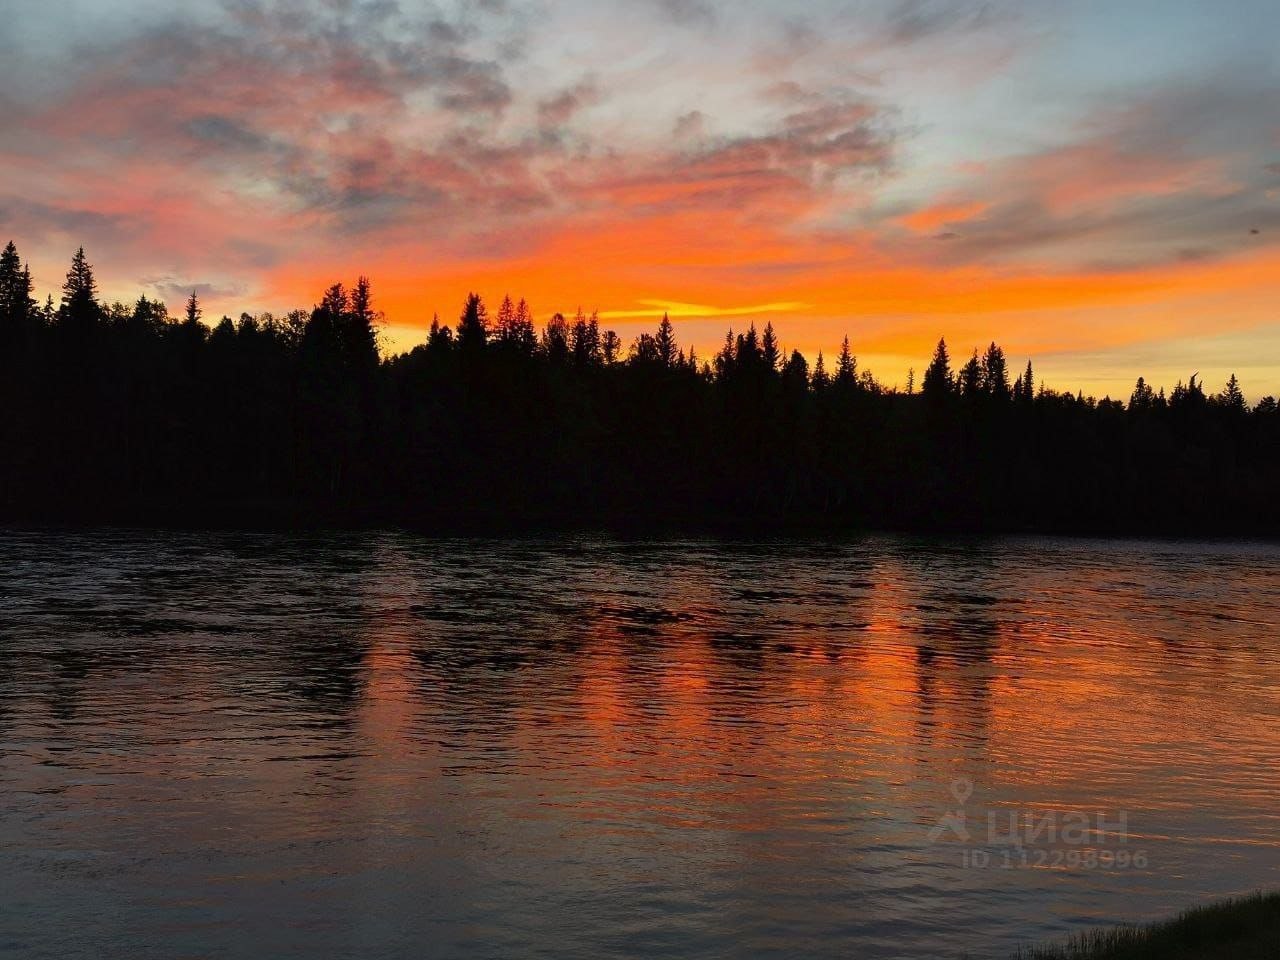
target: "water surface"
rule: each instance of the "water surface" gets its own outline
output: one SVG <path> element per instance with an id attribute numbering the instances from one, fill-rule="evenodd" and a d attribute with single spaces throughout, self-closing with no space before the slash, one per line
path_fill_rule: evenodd
<path id="1" fill-rule="evenodd" d="M 587 538 L 556 542 L 431 540 L 391 533 L 330 536 L 0 531 L 0 951 L 34 957 L 899 957 L 1006 956 L 1017 944 L 1116 919 L 1156 917 L 1207 898 L 1280 884 L 1280 549 L 1275 546 L 1025 539 L 631 543 Z M 1059 831 L 1083 818 L 1091 825 L 1083 836 Z"/>

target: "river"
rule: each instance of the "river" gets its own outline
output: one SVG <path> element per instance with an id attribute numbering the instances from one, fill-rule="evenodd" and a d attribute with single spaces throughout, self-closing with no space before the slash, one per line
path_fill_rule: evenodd
<path id="1" fill-rule="evenodd" d="M 1280 884 L 1280 553 L 1278 545 L 1038 539 L 662 540 L 432 540 L 401 533 L 274 534 L 0 530 L 0 953 L 46 958 L 599 957 L 1008 957 L 1016 946 L 1114 920 L 1155 918 L 1210 898 Z"/>

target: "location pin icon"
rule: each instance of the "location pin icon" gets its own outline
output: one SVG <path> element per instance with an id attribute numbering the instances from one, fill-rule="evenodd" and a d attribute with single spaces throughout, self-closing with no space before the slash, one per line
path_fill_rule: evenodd
<path id="1" fill-rule="evenodd" d="M 973 791 L 973 785 L 972 781 L 966 778 L 960 778 L 953 781 L 950 788 L 952 795 L 961 806 L 965 804 Z"/>

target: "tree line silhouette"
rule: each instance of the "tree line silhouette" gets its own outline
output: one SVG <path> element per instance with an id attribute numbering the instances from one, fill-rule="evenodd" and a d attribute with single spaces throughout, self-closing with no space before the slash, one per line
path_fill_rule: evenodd
<path id="1" fill-rule="evenodd" d="M 493 529 L 634 524 L 643 528 L 717 526 L 748 530 L 801 525 L 923 529 L 1267 533 L 1280 529 L 1280 412 L 1272 396 L 1249 408 L 1234 374 L 1221 391 L 1209 394 L 1194 375 L 1166 395 L 1139 378 L 1127 402 L 1057 392 L 1036 381 L 1031 363 L 1012 377 L 1005 353 L 994 343 L 956 366 L 941 340 L 917 387 L 913 372 L 905 389 L 888 388 L 859 366 L 847 338 L 832 363 L 783 350 L 771 325 L 726 335 L 722 348 L 706 361 L 681 348 L 668 317 L 627 346 L 592 315 L 552 316 L 539 331 L 527 303 L 506 298 L 492 315 L 479 295 L 469 295 L 455 324 L 433 322 L 425 342 L 403 355 L 380 357 L 371 283 L 331 286 L 312 310 L 205 322 L 196 293 L 178 318 L 144 295 L 132 305 L 103 304 L 83 248 L 74 255 L 58 302 L 35 300 L 30 272 L 11 242 L 0 257 L 0 514 L 8 519 L 247 523 L 400 523 L 438 529 Z"/>

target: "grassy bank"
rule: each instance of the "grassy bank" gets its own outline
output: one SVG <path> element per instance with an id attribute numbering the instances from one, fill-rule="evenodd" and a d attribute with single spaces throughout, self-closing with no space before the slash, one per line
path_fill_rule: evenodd
<path id="1" fill-rule="evenodd" d="M 1064 943 L 1019 950 L 1017 960 L 1259 960 L 1280 958 L 1280 893 L 1257 894 L 1188 910 L 1172 920 L 1155 924 L 1093 930 L 1075 936 Z"/>

